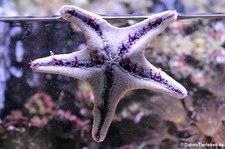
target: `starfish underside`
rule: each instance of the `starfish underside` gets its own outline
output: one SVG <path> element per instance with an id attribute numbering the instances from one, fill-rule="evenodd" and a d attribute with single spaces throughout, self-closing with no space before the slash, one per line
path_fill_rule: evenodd
<path id="1" fill-rule="evenodd" d="M 187 92 L 185 88 L 160 69 L 158 69 L 148 62 L 145 57 L 144 52 L 145 48 L 149 42 L 165 29 L 168 25 L 175 21 L 177 17 L 176 11 L 168 11 L 153 15 L 141 22 L 131 26 L 122 28 L 118 28 L 113 26 L 99 16 L 90 12 L 86 11 L 75 6 L 63 6 L 61 9 L 61 14 L 66 20 L 79 27 L 83 32 L 87 41 L 87 46 L 85 49 L 69 54 L 54 55 L 53 53 L 48 57 L 35 60 L 31 64 L 32 69 L 37 72 L 59 74 L 76 78 L 82 80 L 88 81 L 92 87 L 95 99 L 94 102 L 94 119 L 92 131 L 92 136 L 95 141 L 100 142 L 104 140 L 116 110 L 117 105 L 126 92 L 133 89 L 147 89 L 167 94 L 179 99 L 187 96 Z"/>

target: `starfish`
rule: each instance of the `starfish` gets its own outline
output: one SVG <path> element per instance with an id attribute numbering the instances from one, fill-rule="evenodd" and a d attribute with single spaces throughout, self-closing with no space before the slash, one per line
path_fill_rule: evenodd
<path id="1" fill-rule="evenodd" d="M 54 55 L 51 51 L 51 55 L 47 57 L 38 59 L 32 62 L 31 63 L 31 68 L 36 72 L 58 74 L 72 77 L 89 82 L 92 88 L 95 99 L 94 102 L 93 114 L 94 118 L 92 130 L 92 137 L 97 142 L 102 142 L 105 138 L 108 130 L 113 118 L 118 103 L 127 91 L 135 89 L 147 89 L 158 92 L 167 94 L 179 99 L 187 97 L 187 92 L 185 88 L 160 69 L 156 68 L 145 58 L 144 51 L 149 42 L 164 30 L 164 29 L 177 19 L 177 15 L 176 11 L 167 11 L 150 16 L 145 20 L 131 26 L 120 28 L 113 26 L 110 24 L 100 16 L 82 9 L 75 6 L 63 6 L 60 11 L 60 12 L 64 19 L 77 26 L 83 31 L 87 44 L 87 48 L 68 54 Z"/>

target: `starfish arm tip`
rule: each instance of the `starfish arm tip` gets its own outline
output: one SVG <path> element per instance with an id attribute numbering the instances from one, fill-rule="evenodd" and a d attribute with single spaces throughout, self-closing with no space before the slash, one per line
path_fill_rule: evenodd
<path id="1" fill-rule="evenodd" d="M 187 97 L 188 95 L 188 93 L 185 87 L 179 83 L 174 81 L 172 86 L 171 84 L 169 90 L 169 95 L 176 98 L 177 99 L 183 99 Z"/>
<path id="2" fill-rule="evenodd" d="M 39 58 L 41 59 L 37 59 L 35 60 L 30 62 L 29 65 L 30 63 L 30 68 L 35 72 L 41 72 L 39 68 L 39 65 L 40 67 L 42 63 L 48 61 L 46 60 L 50 58 L 45 59 L 47 58 Z M 44 60 L 44 61 L 43 62 L 43 60 Z"/>
<path id="3" fill-rule="evenodd" d="M 60 13 L 62 16 L 67 13 L 69 13 L 69 12 L 74 10 L 76 7 L 76 6 L 67 5 L 63 5 L 60 9 Z"/>
<path id="4" fill-rule="evenodd" d="M 94 133 L 96 134 L 92 134 L 92 139 L 93 137 L 94 141 L 99 142 L 103 142 L 105 138 L 105 135 L 104 137 L 99 133 Z"/>
<path id="5" fill-rule="evenodd" d="M 178 14 L 176 10 L 167 10 L 169 11 L 162 12 L 162 19 L 165 20 L 169 20 L 170 22 L 171 23 L 177 20 L 177 18 Z"/>
<path id="6" fill-rule="evenodd" d="M 66 20 L 68 20 L 69 17 L 70 19 L 70 17 L 74 12 L 75 14 L 75 10 L 76 6 L 65 5 L 60 8 L 60 13 L 62 17 Z"/>
<path id="7" fill-rule="evenodd" d="M 37 63 L 36 63 L 32 61 L 28 64 L 30 64 L 30 68 L 33 69 L 37 66 Z"/>
<path id="8" fill-rule="evenodd" d="M 181 91 L 181 93 L 178 98 L 179 99 L 183 99 L 187 97 L 188 95 L 188 93 L 186 89 L 184 87 Z"/>

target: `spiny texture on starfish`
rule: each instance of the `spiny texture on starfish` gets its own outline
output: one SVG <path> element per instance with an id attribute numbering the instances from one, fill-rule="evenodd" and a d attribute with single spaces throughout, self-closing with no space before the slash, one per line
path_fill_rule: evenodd
<path id="1" fill-rule="evenodd" d="M 144 52 L 145 48 L 149 42 L 165 29 L 168 25 L 175 21 L 177 17 L 176 11 L 168 11 L 151 16 L 147 19 L 130 27 L 118 28 L 113 26 L 103 19 L 100 16 L 74 6 L 63 6 L 61 9 L 61 14 L 66 20 L 79 27 L 83 32 L 87 41 L 87 46 L 85 49 L 69 54 L 54 55 L 53 53 L 48 57 L 35 60 L 31 64 L 32 69 L 37 72 L 59 74 L 72 77 L 79 79 L 88 81 L 92 87 L 95 99 L 93 112 L 94 116 L 94 119 L 92 131 L 92 136 L 95 141 L 100 142 L 104 140 L 109 127 L 112 121 L 117 105 L 120 100 L 128 90 L 137 89 L 147 89 L 167 94 L 179 99 L 187 96 L 187 92 L 184 87 L 169 76 L 164 72 L 150 64 L 145 57 Z"/>

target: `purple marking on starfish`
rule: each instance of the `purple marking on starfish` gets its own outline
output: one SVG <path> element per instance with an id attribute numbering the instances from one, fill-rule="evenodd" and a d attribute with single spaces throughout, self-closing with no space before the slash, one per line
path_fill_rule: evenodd
<path id="1" fill-rule="evenodd" d="M 162 18 L 164 17 L 158 17 L 154 19 L 156 20 L 150 21 L 149 22 L 149 23 L 141 29 L 140 29 L 132 35 L 129 34 L 128 36 L 128 40 L 122 43 L 122 44 L 119 49 L 119 55 L 125 55 L 123 54 L 127 53 L 131 46 L 135 44 L 137 40 L 138 40 L 145 35 L 150 31 L 156 28 L 162 24 L 160 23 L 162 23 L 166 20 L 170 18 L 174 17 L 174 14 L 170 14 L 172 15 Z"/>
<path id="2" fill-rule="evenodd" d="M 96 18 L 92 17 L 91 18 L 83 15 L 77 12 L 73 9 L 73 10 L 68 9 L 66 12 L 72 16 L 78 18 L 85 23 L 95 30 L 96 33 L 100 36 L 104 35 L 103 34 L 101 28 L 100 30 L 100 26 L 98 22 L 97 24 Z"/>
<path id="3" fill-rule="evenodd" d="M 139 67 L 137 63 L 134 64 L 127 58 L 120 61 L 119 66 L 120 64 L 121 68 L 128 72 L 132 75 L 136 77 L 140 77 L 144 79 L 150 79 L 156 82 L 164 85 L 169 89 L 177 93 L 178 94 L 183 95 L 183 92 L 182 92 L 178 89 L 169 84 L 167 80 L 163 78 L 162 79 L 161 73 L 161 69 L 159 69 L 158 73 L 156 73 L 158 72 L 154 73 L 153 74 L 151 69 L 146 72 L 146 70 L 144 70 L 140 65 Z"/>
<path id="4" fill-rule="evenodd" d="M 121 47 L 119 49 L 119 55 L 122 55 L 128 52 L 128 49 L 139 39 L 151 30 L 156 28 L 166 19 L 162 19 L 162 17 L 160 17 L 156 18 L 154 21 L 150 21 L 147 26 L 146 26 L 134 33 L 134 35 L 130 35 L 129 33 L 128 38 L 128 40 L 122 43 Z"/>
<path id="5" fill-rule="evenodd" d="M 101 97 L 102 95 L 102 102 L 100 106 L 98 106 L 98 108 L 100 112 L 100 118 L 101 116 L 100 121 L 98 127 L 97 133 L 96 136 L 99 132 L 100 133 L 102 127 L 105 120 L 106 116 L 108 112 L 108 108 L 111 94 L 114 81 L 115 81 L 114 78 L 113 69 L 111 65 L 107 65 L 106 68 L 105 72 L 104 85 L 104 92 L 103 90 Z"/>
<path id="6" fill-rule="evenodd" d="M 95 134 L 94 133 L 94 138 L 98 143 L 100 141 L 100 137 L 101 137 L 99 132 Z"/>
<path id="7" fill-rule="evenodd" d="M 57 66 L 64 67 L 62 66 L 74 68 L 76 67 L 88 67 L 88 63 L 82 63 L 80 62 L 78 65 L 78 61 L 76 59 L 76 57 L 74 61 L 66 61 L 54 59 L 52 61 L 45 63 L 36 63 L 35 66 Z M 90 64 L 92 63 L 90 62 L 89 62 Z M 84 65 L 86 64 L 86 66 Z"/>
<path id="8" fill-rule="evenodd" d="M 62 67 L 79 68 L 83 67 L 86 68 L 95 67 L 99 67 L 104 64 L 104 60 L 98 60 L 100 59 L 93 60 L 93 59 L 84 61 L 86 60 L 80 61 L 78 60 L 76 56 L 73 61 L 63 60 L 59 60 L 55 58 L 52 58 L 52 60 L 48 62 L 38 63 L 31 63 L 31 66 L 32 68 L 42 66 L 55 66 Z"/>

